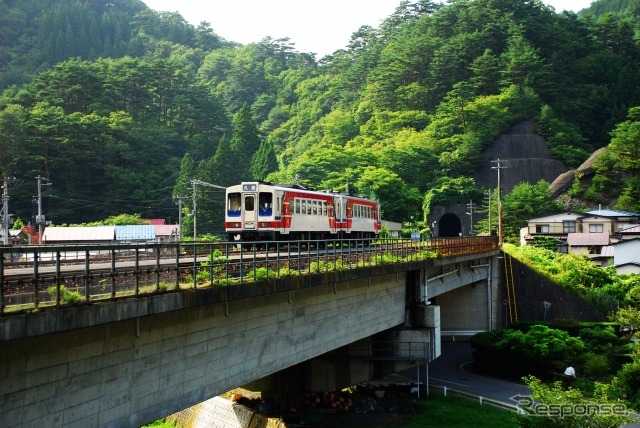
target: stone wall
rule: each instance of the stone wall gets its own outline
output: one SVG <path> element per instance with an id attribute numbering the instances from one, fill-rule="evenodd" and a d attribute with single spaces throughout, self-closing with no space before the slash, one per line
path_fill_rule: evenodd
<path id="1" fill-rule="evenodd" d="M 497 165 L 491 161 L 500 159 L 505 161 L 505 168 L 501 170 L 501 186 L 504 194 L 508 193 L 520 182 L 535 183 L 541 179 L 551 183 L 560 175 L 568 171 L 563 162 L 552 158 L 543 137 L 533 134 L 534 123 L 530 121 L 525 121 L 511 128 L 508 133 L 499 136 L 482 154 L 482 163 L 475 173 L 474 177 L 478 186 L 493 189 L 497 187 L 497 170 L 491 168 Z"/>
<path id="2" fill-rule="evenodd" d="M 568 319 L 580 321 L 606 321 L 605 315 L 596 308 L 569 291 L 553 283 L 549 279 L 538 274 L 517 260 L 512 258 L 512 263 L 518 320 L 526 320 L 545 321 Z M 551 304 L 546 311 L 544 302 Z"/>

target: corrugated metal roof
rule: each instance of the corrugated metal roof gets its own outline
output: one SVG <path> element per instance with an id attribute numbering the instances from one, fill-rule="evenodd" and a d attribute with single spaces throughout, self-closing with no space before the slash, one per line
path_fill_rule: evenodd
<path id="1" fill-rule="evenodd" d="M 607 217 L 640 217 L 640 214 L 626 211 L 621 211 L 605 209 L 595 209 L 587 212 L 588 214 Z"/>
<path id="2" fill-rule="evenodd" d="M 567 242 L 569 246 L 591 246 L 595 245 L 602 246 L 609 245 L 610 241 L 609 234 L 607 233 L 569 233 L 567 238 Z"/>
<path id="3" fill-rule="evenodd" d="M 115 237 L 115 230 L 114 226 L 101 226 L 97 227 L 48 227 L 44 230 L 42 240 L 44 243 L 51 242 L 57 242 L 100 241 L 114 241 Z"/>
<path id="4" fill-rule="evenodd" d="M 619 231 L 620 233 L 627 234 L 640 234 L 640 226 L 634 226 L 632 227 L 626 228 Z"/>
<path id="5" fill-rule="evenodd" d="M 115 226 L 115 236 L 117 241 L 154 241 L 156 236 L 155 229 L 155 225 L 126 225 L 122 226 Z"/>

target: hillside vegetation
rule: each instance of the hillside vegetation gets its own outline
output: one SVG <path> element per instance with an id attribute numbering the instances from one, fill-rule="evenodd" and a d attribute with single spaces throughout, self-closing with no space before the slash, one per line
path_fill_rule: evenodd
<path id="1" fill-rule="evenodd" d="M 638 125 L 640 51 L 635 36 L 639 1 L 598 1 L 581 14 L 558 13 L 538 0 L 452 0 L 445 5 L 427 0 L 400 2 L 395 12 L 376 28 L 365 26 L 355 30 L 347 47 L 321 59 L 296 50 L 292 40 L 267 38 L 245 46 L 221 39 L 206 21 L 193 27 L 176 13 L 156 13 L 137 0 L 86 1 L 20 0 L 0 3 L 3 32 L 0 48 L 0 172 L 10 180 L 11 212 L 26 221 L 34 215 L 35 177 L 42 176 L 53 184 L 43 192 L 46 218 L 58 224 L 88 222 L 123 213 L 177 221 L 176 197 L 184 197 L 185 215 L 191 211 L 192 192 L 198 199 L 198 229 L 203 233 L 221 233 L 221 192 L 211 188 L 190 189 L 190 179 L 226 186 L 243 180 L 262 179 L 337 190 L 350 189 L 381 201 L 384 219 L 399 221 L 425 217 L 433 203 L 483 202 L 483 191 L 471 178 L 481 152 L 499 135 L 521 120 L 535 120 L 537 133 L 545 137 L 552 155 L 574 169 L 596 149 L 610 145 L 610 154 L 602 163 L 593 184 L 578 183 L 572 190 L 589 201 L 609 200 L 611 188 L 622 196 L 611 200 L 620 208 L 640 211 L 636 129 Z"/>

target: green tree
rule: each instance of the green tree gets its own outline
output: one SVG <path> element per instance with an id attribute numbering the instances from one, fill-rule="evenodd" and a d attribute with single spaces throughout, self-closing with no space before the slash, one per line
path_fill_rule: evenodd
<path id="1" fill-rule="evenodd" d="M 250 166 L 252 157 L 258 150 L 262 142 L 259 131 L 253 119 L 250 107 L 246 103 L 233 118 L 233 133 L 229 147 L 234 158 L 233 168 L 237 169 L 238 172 L 233 175 L 241 177 L 241 181 L 249 181 L 251 178 Z"/>
<path id="2" fill-rule="evenodd" d="M 371 198 L 381 201 L 381 217 L 386 220 L 401 222 L 407 220 L 413 215 L 418 215 L 420 208 L 420 195 L 416 190 L 409 187 L 395 174 L 383 168 L 371 167 L 366 167 L 355 182 L 355 186 L 358 192 Z"/>
<path id="3" fill-rule="evenodd" d="M 263 140 L 258 149 L 253 156 L 251 160 L 251 175 L 254 180 L 265 180 L 268 174 L 277 170 L 279 168 L 273 147 L 269 140 Z"/>
<path id="4" fill-rule="evenodd" d="M 524 416 L 523 424 L 529 427 L 558 427 L 575 428 L 583 427 L 606 428 L 623 426 L 632 420 L 626 413 L 626 407 L 618 392 L 615 384 L 607 384 L 596 382 L 593 394 L 589 397 L 584 396 L 581 391 L 571 388 L 565 390 L 559 381 L 549 385 L 534 376 L 528 376 L 523 379 L 532 392 L 531 397 L 524 397 L 519 406 L 530 416 Z M 562 411 L 563 415 L 557 414 Z"/>
<path id="5" fill-rule="evenodd" d="M 543 180 L 541 180 L 534 184 L 522 183 L 515 186 L 510 193 L 503 198 L 503 233 L 505 237 L 510 237 L 517 240 L 519 236 L 519 230 L 527 225 L 527 220 L 531 218 L 552 214 L 562 211 L 562 206 L 551 198 L 552 194 L 548 183 Z M 496 211 L 494 219 L 498 219 Z"/>
<path id="6" fill-rule="evenodd" d="M 28 119 L 28 112 L 22 107 L 18 105 L 12 104 L 0 111 L 0 173 L 4 177 L 14 176 L 17 172 L 17 167 L 20 163 L 21 159 L 24 154 L 23 145 L 27 137 L 26 128 L 26 123 Z"/>

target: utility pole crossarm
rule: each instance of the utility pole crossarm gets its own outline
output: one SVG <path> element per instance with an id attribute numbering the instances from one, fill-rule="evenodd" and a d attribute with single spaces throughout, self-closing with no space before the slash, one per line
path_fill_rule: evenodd
<path id="1" fill-rule="evenodd" d="M 200 185 L 215 188 L 221 189 L 225 189 L 225 191 L 227 187 L 217 185 L 205 182 L 200 180 L 194 179 L 190 181 L 192 185 Z"/>
<path id="2" fill-rule="evenodd" d="M 217 185 L 209 183 L 197 179 L 193 179 L 189 181 L 192 186 L 193 220 L 193 238 L 195 243 L 197 236 L 197 219 L 196 185 L 198 185 L 220 189 L 225 189 L 226 191 L 227 187 Z"/>

